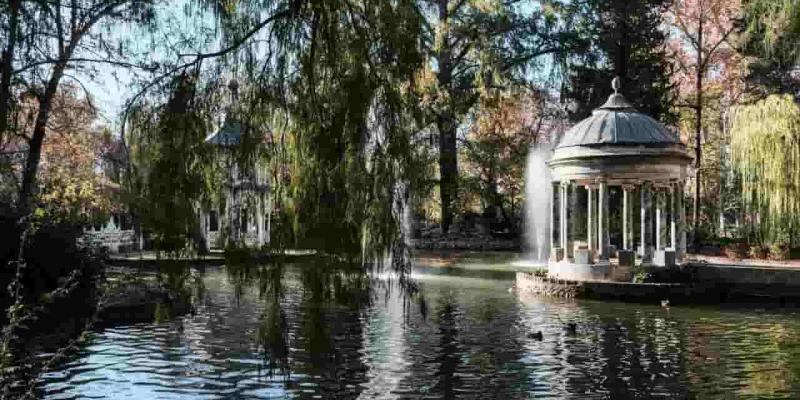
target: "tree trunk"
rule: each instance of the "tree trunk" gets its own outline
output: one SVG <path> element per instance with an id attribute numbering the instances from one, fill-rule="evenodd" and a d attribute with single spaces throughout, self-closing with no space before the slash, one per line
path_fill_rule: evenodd
<path id="1" fill-rule="evenodd" d="M 618 41 L 616 45 L 617 49 L 615 62 L 614 63 L 614 69 L 615 75 L 621 79 L 622 87 L 624 87 L 628 78 L 627 75 L 627 66 L 629 62 L 629 54 L 630 41 L 627 36 L 628 31 L 627 22 L 628 17 L 625 6 L 628 2 L 622 2 L 623 7 L 615 12 L 614 15 L 617 28 Z"/>
<path id="2" fill-rule="evenodd" d="M 699 21 L 698 38 L 698 52 L 696 72 L 696 124 L 695 147 L 695 186 L 693 204 L 693 247 L 696 252 L 699 247 L 699 237 L 698 233 L 699 221 L 699 205 L 701 180 L 701 171 L 700 173 L 702 150 L 701 146 L 703 99 L 703 89 L 702 85 L 704 68 L 703 63 L 702 42 L 703 44 L 703 20 L 701 17 Z"/>
<path id="3" fill-rule="evenodd" d="M 194 229 L 193 237 L 194 236 L 196 250 L 200 256 L 208 255 L 209 250 L 208 235 L 208 230 L 207 215 L 201 204 L 196 204 L 198 223 Z"/>
<path id="4" fill-rule="evenodd" d="M 24 252 L 30 230 L 31 224 L 29 217 L 33 208 L 32 202 L 43 142 L 46 132 L 46 127 L 52 102 L 67 64 L 66 61 L 60 61 L 55 66 L 45 91 L 39 100 L 39 108 L 33 131 L 33 135 L 29 143 L 28 155 L 23 173 L 23 179 L 18 198 L 17 209 L 17 227 L 19 234 L 16 260 L 14 286 L 14 296 L 16 305 L 22 302 L 21 279 L 24 274 L 23 270 L 26 266 Z"/>
<path id="5" fill-rule="evenodd" d="M 11 106 L 11 93 L 10 89 L 11 83 L 11 77 L 13 70 L 13 62 L 17 37 L 19 18 L 19 14 L 20 0 L 9 0 L 9 18 L 8 43 L 2 55 L 2 64 L 0 72 L 1 76 L 0 81 L 0 138 L 7 132 L 9 115 Z"/>
<path id="6" fill-rule="evenodd" d="M 46 127 L 54 98 L 67 63 L 66 61 L 62 60 L 55 65 L 53 72 L 44 93 L 40 99 L 38 112 L 29 146 L 28 154 L 23 175 L 22 183 L 19 194 L 18 203 L 18 214 L 20 218 L 25 218 L 30 214 L 33 208 L 32 204 L 43 143 L 46 133 Z"/>
<path id="7" fill-rule="evenodd" d="M 436 125 L 439 132 L 439 156 L 442 232 L 447 233 L 453 222 L 458 190 L 457 146 L 456 141 L 457 127 L 454 121 L 451 107 L 452 97 L 456 95 L 452 90 L 452 52 L 448 38 L 448 34 L 444 31 L 439 37 L 442 42 L 438 46 L 440 50 L 437 55 L 437 60 L 439 71 L 437 78 L 440 89 L 448 92 L 448 102 L 437 117 Z M 439 0 L 439 22 L 441 26 L 446 27 L 449 19 L 448 0 Z"/>
<path id="8" fill-rule="evenodd" d="M 449 115 L 448 115 L 440 117 L 440 122 L 437 124 L 440 132 L 440 158 L 439 162 L 440 172 L 440 189 L 441 205 L 442 227 L 443 233 L 447 233 L 453 222 L 457 197 L 458 185 L 457 179 L 458 175 L 457 166 L 456 139 L 456 130 Z"/>

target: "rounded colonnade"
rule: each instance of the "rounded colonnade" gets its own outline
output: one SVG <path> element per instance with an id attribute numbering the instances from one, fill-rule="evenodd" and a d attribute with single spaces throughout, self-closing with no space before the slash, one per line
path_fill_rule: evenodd
<path id="1" fill-rule="evenodd" d="M 630 280 L 630 270 L 639 258 L 643 264 L 670 266 L 683 259 L 686 251 L 685 211 L 683 190 L 686 179 L 686 168 L 691 159 L 677 135 L 652 118 L 637 111 L 619 92 L 619 80 L 615 78 L 612 84 L 615 91 L 603 105 L 593 111 L 591 116 L 578 123 L 564 134 L 556 146 L 549 162 L 554 187 L 550 223 L 552 249 L 548 270 L 551 277 L 579 280 Z M 622 204 L 615 205 L 619 211 L 616 234 L 621 232 L 618 250 L 610 244 L 610 194 L 613 187 L 620 192 L 615 198 Z M 572 232 L 579 223 L 585 223 L 582 241 Z M 634 226 L 634 205 L 638 201 L 638 226 Z M 610 261 L 614 256 L 618 261 L 614 266 Z"/>

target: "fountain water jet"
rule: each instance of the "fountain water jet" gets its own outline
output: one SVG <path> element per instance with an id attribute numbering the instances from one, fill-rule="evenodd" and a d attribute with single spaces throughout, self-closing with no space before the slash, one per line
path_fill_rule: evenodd
<path id="1" fill-rule="evenodd" d="M 550 170 L 547 163 L 552 153 L 548 145 L 536 145 L 530 149 L 527 160 L 526 177 L 525 229 L 526 261 L 541 265 L 547 265 L 551 245 L 550 224 L 552 202 L 552 183 Z"/>

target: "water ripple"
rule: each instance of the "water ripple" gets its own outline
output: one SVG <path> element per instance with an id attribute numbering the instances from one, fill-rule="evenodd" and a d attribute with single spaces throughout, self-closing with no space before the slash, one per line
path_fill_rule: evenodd
<path id="1" fill-rule="evenodd" d="M 508 292 L 514 275 L 448 274 L 444 268 L 419 268 L 416 272 L 423 296 L 410 299 L 389 285 L 380 285 L 370 303 L 352 303 L 342 299 L 359 297 L 345 285 L 346 278 L 330 280 L 330 293 L 313 290 L 323 284 L 301 268 L 286 271 L 287 285 L 279 308 L 267 301 L 253 286 L 237 297 L 224 270 L 209 270 L 204 277 L 208 291 L 195 314 L 169 323 L 119 326 L 92 334 L 86 346 L 55 370 L 42 375 L 39 386 L 45 399 L 111 398 L 128 399 L 399 398 L 699 398 L 738 397 L 773 398 L 800 397 L 800 317 L 797 312 L 750 312 L 712 308 L 673 308 L 668 312 L 657 306 L 555 300 Z M 528 334 L 542 331 L 541 341 Z M 418 303 L 424 297 L 426 313 Z M 574 322 L 575 332 L 564 328 Z"/>

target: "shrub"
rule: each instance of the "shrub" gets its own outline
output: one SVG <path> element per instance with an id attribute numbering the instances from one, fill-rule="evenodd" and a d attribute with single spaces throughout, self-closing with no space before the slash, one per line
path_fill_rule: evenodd
<path id="1" fill-rule="evenodd" d="M 769 256 L 770 260 L 777 261 L 785 261 L 789 259 L 789 246 L 782 244 L 771 244 L 769 251 Z"/>
<path id="2" fill-rule="evenodd" d="M 537 277 L 544 278 L 546 278 L 548 273 L 548 272 L 547 268 L 535 268 L 532 272 L 533 275 Z"/>
<path id="3" fill-rule="evenodd" d="M 768 251 L 767 250 L 764 246 L 758 245 L 752 245 L 749 250 L 749 254 L 750 258 L 757 259 L 766 259 Z"/>
<path id="4" fill-rule="evenodd" d="M 734 261 L 738 261 L 744 258 L 747 254 L 749 249 L 746 244 L 740 243 L 731 243 L 725 246 L 725 253 L 726 257 Z"/>
<path id="5" fill-rule="evenodd" d="M 631 270 L 632 274 L 632 278 L 631 282 L 636 283 L 645 283 L 651 280 L 652 276 L 648 270 L 644 266 L 640 265 L 634 265 Z"/>
<path id="6" fill-rule="evenodd" d="M 38 225 L 27 240 L 24 253 L 27 266 L 25 273 L 23 284 L 26 290 L 31 294 L 36 295 L 55 289 L 58 284 L 58 279 L 67 275 L 82 264 L 86 255 L 78 246 L 77 239 L 82 232 L 81 228 L 73 224 L 63 222 L 61 223 L 49 223 Z M 13 277 L 14 273 L 6 268 L 9 262 L 16 259 L 19 240 L 19 231 L 15 219 L 6 217 L 0 219 L 0 262 L 7 273 L 0 278 L 3 290 Z"/>

